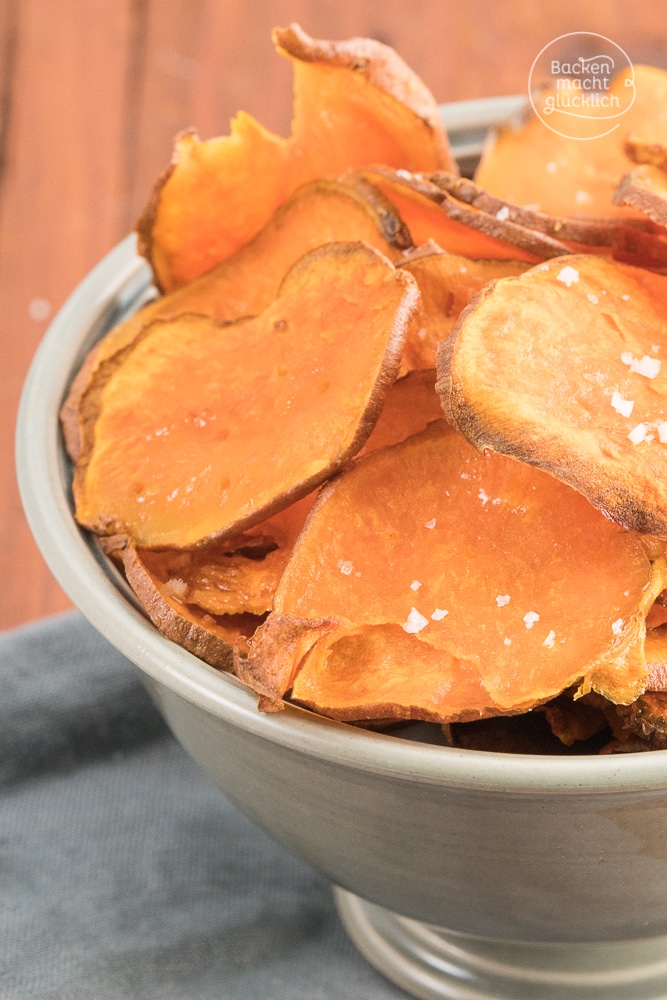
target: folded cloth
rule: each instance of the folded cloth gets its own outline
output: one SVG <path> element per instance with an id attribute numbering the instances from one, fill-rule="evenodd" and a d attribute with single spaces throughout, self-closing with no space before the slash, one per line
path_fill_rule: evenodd
<path id="1" fill-rule="evenodd" d="M 360 998 L 398 1000 L 406 995 L 375 972 L 356 951 L 338 921 L 328 884 L 314 871 L 284 851 L 229 803 L 172 738 L 144 689 L 134 667 L 91 628 L 79 614 L 72 611 L 0 636 L 0 997 L 7 1000 L 253 1000 Z"/>

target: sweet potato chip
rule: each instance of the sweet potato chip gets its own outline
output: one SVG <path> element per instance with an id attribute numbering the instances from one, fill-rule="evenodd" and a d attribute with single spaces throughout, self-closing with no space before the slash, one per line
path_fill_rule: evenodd
<path id="1" fill-rule="evenodd" d="M 288 274 L 274 303 L 259 316 L 222 327 L 199 315 L 152 322 L 125 352 L 116 355 L 97 372 L 98 391 L 86 394 L 89 402 L 88 437 L 75 473 L 74 488 L 78 521 L 101 534 L 126 533 L 143 548 L 189 547 L 239 533 L 306 494 L 349 460 L 363 446 L 380 412 L 387 391 L 396 376 L 408 324 L 419 300 L 415 281 L 365 244 L 335 244 L 320 247 L 300 260 Z"/>
<path id="2" fill-rule="evenodd" d="M 667 268 L 667 240 L 661 229 L 648 219 L 639 218 L 603 219 L 585 219 L 550 215 L 528 207 L 519 206 L 489 193 L 471 180 L 444 172 L 439 172 L 430 176 L 430 180 L 454 198 L 484 213 L 517 225 L 523 228 L 558 240 L 574 252 L 591 252 L 608 255 L 628 263 L 658 269 Z"/>
<path id="3" fill-rule="evenodd" d="M 128 539 L 124 552 L 124 569 L 129 583 L 139 598 L 149 617 L 161 633 L 201 659 L 221 670 L 232 671 L 235 663 L 235 650 L 247 651 L 247 641 L 261 623 L 264 617 L 246 613 L 215 615 L 205 611 L 195 603 L 189 603 L 184 600 L 184 592 L 173 577 L 173 586 L 169 586 L 170 577 L 164 578 L 163 566 L 150 564 L 147 560 L 148 553 L 138 551 L 132 542 Z"/>
<path id="4" fill-rule="evenodd" d="M 201 142 L 192 131 L 178 136 L 171 166 L 158 183 L 138 225 L 140 248 L 152 264 L 158 284 L 165 292 L 192 281 L 249 241 L 262 228 L 278 206 L 300 185 L 314 178 L 335 176 L 350 168 L 377 163 L 417 170 L 456 169 L 432 94 L 391 48 L 369 39 L 355 39 L 339 43 L 311 39 L 296 24 L 273 33 L 279 52 L 291 59 L 294 67 L 294 118 L 291 137 L 285 140 L 268 132 L 247 114 L 241 113 L 232 121 L 230 136 Z"/>
<path id="5" fill-rule="evenodd" d="M 618 205 L 629 205 L 647 215 L 655 222 L 663 226 L 667 226 L 667 175 L 661 168 L 648 164 L 644 164 L 624 175 L 614 193 L 614 203 Z"/>
<path id="6" fill-rule="evenodd" d="M 543 468 L 578 490 L 611 519 L 627 527 L 667 539 L 667 368 L 662 358 L 667 356 L 667 277 L 592 256 L 575 256 L 545 263 L 519 277 L 503 279 L 485 288 L 466 310 L 438 355 L 438 388 L 446 415 L 479 449 L 491 449 Z"/>
<path id="7" fill-rule="evenodd" d="M 89 354 L 74 381 L 60 414 L 68 453 L 74 462 L 79 458 L 84 433 L 85 405 L 83 398 L 101 364 L 128 346 L 148 323 L 158 317 L 172 318 L 186 312 L 197 312 L 223 323 L 262 312 L 275 298 L 285 273 L 306 252 L 328 242 L 364 241 L 395 261 L 401 260 L 403 250 L 411 246 L 410 237 L 392 205 L 371 185 L 359 180 L 346 185 L 335 180 L 318 179 L 300 187 L 284 205 L 280 206 L 264 228 L 252 241 L 209 272 L 187 285 L 159 298 L 113 329 Z"/>
<path id="8" fill-rule="evenodd" d="M 497 278 L 522 274 L 530 265 L 524 262 L 505 260 L 471 260 L 458 255 L 444 252 L 430 240 L 407 258 L 401 266 L 411 273 L 419 285 L 421 296 L 421 305 L 417 321 L 410 329 L 405 348 L 403 362 L 404 368 L 415 369 L 433 368 L 438 346 L 450 333 L 461 312 L 475 294 L 481 290 L 488 282 Z"/>
<path id="9" fill-rule="evenodd" d="M 527 113 L 498 130 L 493 141 L 487 144 L 476 174 L 477 183 L 487 191 L 516 204 L 530 205 L 553 215 L 604 218 L 633 215 L 630 210 L 612 205 L 612 195 L 620 177 L 628 171 L 629 163 L 624 150 L 624 137 L 630 133 L 649 135 L 657 142 L 667 141 L 667 122 L 659 112 L 667 102 L 667 71 L 637 64 L 634 68 L 635 100 L 622 117 L 621 127 L 591 141 L 563 137 L 545 126 L 536 115 Z M 618 98 L 620 108 L 627 105 L 626 80 L 629 74 L 625 71 L 615 78 L 609 92 L 610 98 Z M 582 119 L 583 136 L 590 135 L 590 123 Z M 573 128 L 578 120 L 571 118 L 568 127 Z"/>
<path id="10" fill-rule="evenodd" d="M 647 743 L 646 749 L 667 749 L 667 693 L 650 691 L 638 697 L 630 706 L 618 706 L 616 711 L 623 724 L 624 729 Z"/>
<path id="11" fill-rule="evenodd" d="M 435 387 L 436 374 L 434 369 L 421 368 L 410 372 L 396 381 L 388 392 L 382 412 L 369 438 L 360 454 L 365 454 L 373 450 L 403 441 L 409 436 L 424 429 L 430 421 L 442 418 L 442 408 Z"/>
<path id="12" fill-rule="evenodd" d="M 636 135 L 630 135 L 625 138 L 624 147 L 625 154 L 633 163 L 642 164 L 649 164 L 657 167 L 664 171 L 667 171 L 667 142 L 659 142 L 651 141 Z"/>
<path id="13" fill-rule="evenodd" d="M 482 455 L 442 419 L 393 448 L 381 449 L 361 459 L 322 490 L 277 590 L 273 613 L 297 620 L 332 620 L 346 627 L 395 625 L 445 654 L 442 669 L 450 670 L 449 656 L 475 667 L 496 711 L 520 711 L 546 701 L 576 683 L 585 691 L 592 687 L 620 701 L 631 701 L 643 688 L 646 673 L 643 652 L 646 611 L 664 584 L 664 557 L 652 565 L 639 535 L 619 529 L 575 491 L 532 467 L 492 453 Z M 363 634 L 359 641 L 365 650 L 374 642 Z"/>
<path id="14" fill-rule="evenodd" d="M 660 691 L 667 692 L 667 626 L 659 626 L 648 631 L 645 643 L 645 651 L 648 675 L 646 685 L 646 689 L 650 691 Z"/>
<path id="15" fill-rule="evenodd" d="M 442 723 L 471 721 L 496 711 L 475 667 L 409 634 L 397 624 L 363 625 L 354 628 L 338 628 L 321 637 L 303 657 L 292 684 L 291 699 L 328 717 L 342 721 L 413 719 Z"/>
<path id="16" fill-rule="evenodd" d="M 534 263 L 544 259 L 569 253 L 567 245 L 545 234 L 524 227 L 504 218 L 481 211 L 453 197 L 426 177 L 416 175 L 404 170 L 393 170 L 373 166 L 360 172 L 395 206 L 410 232 L 413 241 L 417 246 L 432 238 L 443 250 L 471 258 L 520 260 Z"/>

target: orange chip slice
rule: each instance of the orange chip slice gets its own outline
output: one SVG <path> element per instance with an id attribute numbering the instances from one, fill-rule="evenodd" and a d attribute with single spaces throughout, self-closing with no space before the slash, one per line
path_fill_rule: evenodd
<path id="1" fill-rule="evenodd" d="M 518 711 L 545 702 L 576 682 L 585 690 L 592 687 L 619 701 L 631 701 L 643 687 L 646 672 L 643 651 L 646 611 L 663 585 L 664 558 L 651 563 L 640 537 L 613 524 L 576 492 L 538 469 L 492 453 L 481 454 L 442 420 L 402 443 L 363 457 L 322 491 L 282 578 L 274 602 L 275 614 L 301 621 L 328 619 L 347 627 L 395 625 L 438 650 L 474 666 L 497 711 Z"/>
<path id="2" fill-rule="evenodd" d="M 248 639 L 262 622 L 264 617 L 249 613 L 217 614 L 207 611 L 195 602 L 186 602 L 181 578 L 169 576 L 169 569 L 144 550 L 139 550 L 127 539 L 123 554 L 123 566 L 128 581 L 140 600 L 149 617 L 161 633 L 207 663 L 222 670 L 231 671 L 235 668 L 236 650 L 245 653 L 248 649 Z"/>
<path id="3" fill-rule="evenodd" d="M 667 174 L 660 167 L 649 164 L 644 164 L 624 175 L 614 193 L 614 203 L 618 205 L 629 205 L 647 215 L 655 222 L 663 226 L 667 226 Z"/>
<path id="4" fill-rule="evenodd" d="M 435 244 L 429 241 L 411 255 L 400 266 L 413 275 L 419 285 L 421 296 L 421 305 L 417 322 L 411 327 L 406 344 L 403 361 L 404 367 L 415 369 L 433 368 L 438 346 L 450 333 L 461 312 L 473 296 L 491 280 L 523 273 L 530 265 L 524 262 L 508 260 L 473 260 L 454 254 L 444 252 Z"/>
<path id="5" fill-rule="evenodd" d="M 362 173 L 395 206 L 408 228 L 415 244 L 419 245 L 433 239 L 443 250 L 476 259 L 505 259 L 527 261 L 532 263 L 569 252 L 569 247 L 548 235 L 478 209 L 452 196 L 428 178 L 402 170 L 374 167 L 365 169 Z"/>
<path id="6" fill-rule="evenodd" d="M 279 52 L 291 59 L 294 67 L 294 118 L 291 137 L 285 140 L 268 132 L 247 114 L 241 113 L 232 121 L 230 136 L 201 142 L 192 131 L 178 136 L 171 167 L 159 182 L 138 225 L 141 250 L 151 261 L 159 286 L 167 291 L 193 280 L 249 241 L 261 229 L 277 207 L 302 183 L 318 177 L 332 177 L 352 168 L 376 162 L 418 170 L 455 169 L 436 104 L 430 92 L 392 49 L 374 40 L 356 39 L 340 43 L 312 39 L 296 25 L 273 33 Z"/>
<path id="7" fill-rule="evenodd" d="M 474 666 L 405 632 L 399 625 L 387 624 L 335 629 L 321 637 L 303 657 L 292 684 L 291 699 L 328 717 L 343 721 L 410 719 L 442 723 L 472 721 L 497 712 Z"/>
<path id="8" fill-rule="evenodd" d="M 619 128 L 591 141 L 564 137 L 549 129 L 537 116 L 528 113 L 519 120 L 508 123 L 497 132 L 493 141 L 488 143 L 476 174 L 476 180 L 485 190 L 517 204 L 532 206 L 553 215 L 607 218 L 637 214 L 612 204 L 612 195 L 620 177 L 627 172 L 629 163 L 624 150 L 624 137 L 630 133 L 649 135 L 659 142 L 667 141 L 667 126 L 659 111 L 667 102 L 667 71 L 637 64 L 634 68 L 635 100 L 621 119 Z M 610 98 L 618 98 L 620 108 L 627 106 L 627 71 L 615 77 L 609 92 Z M 590 125 L 584 119 L 584 136 L 590 133 Z M 570 128 L 577 120 L 571 119 Z"/>
<path id="9" fill-rule="evenodd" d="M 407 328 L 419 300 L 415 281 L 365 244 L 328 244 L 305 256 L 289 272 L 274 303 L 259 316 L 222 327 L 199 316 L 153 321 L 124 353 L 99 368 L 97 392 L 89 393 L 89 436 L 75 474 L 76 511 L 79 522 L 102 534 L 126 533 L 139 545 L 146 548 L 187 547 L 240 533 L 313 490 L 360 449 L 370 433 L 397 372 Z"/>
<path id="10" fill-rule="evenodd" d="M 636 530 L 667 537 L 667 399 L 667 277 L 604 259 L 578 256 L 547 262 L 517 278 L 503 279 L 485 289 L 462 316 L 460 322 L 438 352 L 438 387 L 445 410 L 457 427 L 479 448 L 491 449 L 542 467 L 580 491 L 611 519 Z"/>
<path id="11" fill-rule="evenodd" d="M 382 252 L 391 260 L 401 260 L 403 250 L 411 245 L 409 234 L 391 204 L 371 185 L 359 180 L 346 185 L 335 180 L 318 179 L 302 186 L 277 211 L 252 241 L 216 267 L 191 283 L 159 298 L 113 329 L 90 353 L 75 379 L 61 411 L 61 421 L 69 455 L 75 462 L 81 453 L 86 409 L 84 398 L 100 365 L 128 346 L 148 323 L 158 317 L 172 318 L 186 312 L 198 312 L 223 323 L 262 312 L 275 298 L 285 273 L 305 253 L 327 242 L 363 241 Z"/>

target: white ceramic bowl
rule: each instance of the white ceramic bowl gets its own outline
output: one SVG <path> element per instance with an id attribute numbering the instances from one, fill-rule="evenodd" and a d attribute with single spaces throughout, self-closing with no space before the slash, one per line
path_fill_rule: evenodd
<path id="1" fill-rule="evenodd" d="M 341 917 L 364 954 L 391 978 L 419 997 L 482 998 L 654 998 L 667 996 L 667 752 L 589 757 L 540 757 L 460 750 L 415 743 L 317 718 L 294 707 L 276 715 L 258 713 L 254 696 L 232 677 L 219 673 L 161 636 L 139 610 L 123 582 L 72 518 L 70 469 L 59 434 L 57 414 L 72 377 L 91 343 L 150 296 L 150 273 L 129 237 L 108 255 L 79 286 L 52 323 L 35 358 L 23 394 L 17 430 L 18 473 L 24 505 L 34 535 L 55 577 L 90 622 L 135 664 L 177 738 L 233 802 L 284 845 L 326 875 L 334 885 Z M 478 153 L 484 129 L 516 106 L 516 98 L 444 107 L 455 150 L 463 157 Z"/>

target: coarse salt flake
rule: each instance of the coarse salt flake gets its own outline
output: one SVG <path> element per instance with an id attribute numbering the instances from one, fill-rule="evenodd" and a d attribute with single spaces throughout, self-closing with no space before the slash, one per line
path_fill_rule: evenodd
<path id="1" fill-rule="evenodd" d="M 542 645 L 548 648 L 553 648 L 555 640 L 555 633 L 552 629 L 548 634 L 544 641 Z"/>
<path id="2" fill-rule="evenodd" d="M 524 615 L 523 620 L 527 629 L 531 629 L 540 617 L 538 613 L 530 611 Z"/>
<path id="3" fill-rule="evenodd" d="M 599 300 L 599 299 L 595 294 L 591 293 L 587 293 L 587 300 L 594 304 L 598 304 Z"/>
<path id="4" fill-rule="evenodd" d="M 498 607 L 502 607 L 507 605 L 510 601 L 510 595 L 498 595 L 496 598 L 496 603 Z"/>
<path id="5" fill-rule="evenodd" d="M 346 561 L 340 560 L 338 564 L 339 569 L 342 574 L 347 576 L 351 575 L 354 569 L 354 564 L 350 561 Z"/>
<path id="6" fill-rule="evenodd" d="M 507 638 L 504 638 L 503 642 L 505 646 L 509 646 L 512 644 L 512 640 L 510 638 L 506 637 Z"/>
<path id="7" fill-rule="evenodd" d="M 645 355 L 641 360 L 636 363 L 636 367 L 632 370 L 650 379 L 654 378 L 660 373 L 661 363 L 660 359 L 650 357 Z"/>
<path id="8" fill-rule="evenodd" d="M 430 520 L 426 522 L 424 526 L 428 529 L 434 529 L 436 525 L 437 521 L 435 517 Z"/>
<path id="9" fill-rule="evenodd" d="M 431 617 L 433 620 L 438 621 L 442 620 L 447 614 L 448 616 L 448 611 L 444 609 L 436 608 L 432 614 Z"/>
<path id="10" fill-rule="evenodd" d="M 509 207 L 505 205 L 498 210 L 496 214 L 496 218 L 500 221 L 506 221 L 510 216 L 510 212 Z"/>
<path id="11" fill-rule="evenodd" d="M 655 426 L 658 433 L 658 436 L 661 443 L 667 443 L 667 421 L 656 421 Z"/>
<path id="12" fill-rule="evenodd" d="M 624 619 L 620 618 L 613 622 L 611 627 L 613 632 L 616 636 L 620 636 L 622 634 L 624 623 Z"/>
<path id="13" fill-rule="evenodd" d="M 485 490 L 480 488 L 478 493 L 478 497 L 481 501 L 483 506 L 489 501 L 489 497 Z"/>
<path id="14" fill-rule="evenodd" d="M 631 372 L 640 374 L 650 379 L 654 378 L 659 374 L 661 366 L 661 360 L 645 355 L 640 359 L 634 357 L 631 352 L 627 351 L 622 353 L 621 358 L 622 362 L 630 367 Z"/>
<path id="15" fill-rule="evenodd" d="M 414 591 L 416 591 L 420 588 L 422 584 L 419 580 L 413 580 L 411 584 L 410 585 L 410 589 Z"/>
<path id="16" fill-rule="evenodd" d="M 628 439 L 634 444 L 637 445 L 645 440 L 648 428 L 646 424 L 640 423 L 634 427 L 632 431 L 627 435 Z"/>
<path id="17" fill-rule="evenodd" d="M 570 265 L 563 267 L 557 276 L 557 280 L 562 282 L 569 288 L 573 284 L 579 282 L 579 274 L 578 270 Z"/>
<path id="18" fill-rule="evenodd" d="M 614 391 L 611 400 L 611 404 L 615 411 L 625 417 L 629 417 L 631 414 L 634 407 L 634 401 L 624 399 L 618 391 Z"/>
<path id="19" fill-rule="evenodd" d="M 405 623 L 402 626 L 406 633 L 411 634 L 419 633 L 428 623 L 428 619 L 418 612 L 416 608 L 413 607 L 410 612 Z"/>

